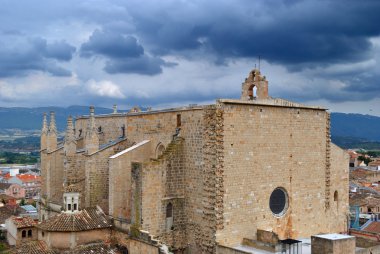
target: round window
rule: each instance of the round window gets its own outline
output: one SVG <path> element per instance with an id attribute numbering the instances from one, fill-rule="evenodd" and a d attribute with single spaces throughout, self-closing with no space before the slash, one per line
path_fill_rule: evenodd
<path id="1" fill-rule="evenodd" d="M 283 215 L 286 211 L 288 206 L 288 197 L 286 191 L 282 188 L 276 188 L 272 193 L 270 197 L 269 205 L 271 210 L 274 215 L 279 216 Z"/>

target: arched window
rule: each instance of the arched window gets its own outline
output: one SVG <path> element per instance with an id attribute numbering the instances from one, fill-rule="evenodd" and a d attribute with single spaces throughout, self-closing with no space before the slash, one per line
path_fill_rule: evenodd
<path id="1" fill-rule="evenodd" d="M 252 84 L 249 88 L 248 91 L 248 95 L 250 100 L 252 100 L 256 98 L 257 96 L 257 88 L 256 86 Z"/>
<path id="2" fill-rule="evenodd" d="M 157 146 L 156 151 L 156 158 L 158 158 L 162 155 L 165 150 L 165 146 L 161 143 L 160 142 Z"/>
<path id="3" fill-rule="evenodd" d="M 26 230 L 22 230 L 22 238 L 25 238 L 26 236 Z"/>
<path id="4" fill-rule="evenodd" d="M 338 193 L 336 190 L 334 193 L 334 201 L 337 202 L 338 200 Z"/>
<path id="5" fill-rule="evenodd" d="M 169 203 L 166 208 L 166 218 L 173 217 L 173 207 L 171 203 Z"/>
<path id="6" fill-rule="evenodd" d="M 168 231 L 173 230 L 173 207 L 172 203 L 168 203 L 166 207 L 166 230 Z"/>
<path id="7" fill-rule="evenodd" d="M 116 244 L 117 250 L 122 254 L 128 254 L 129 252 L 128 253 L 128 248 L 127 247 L 122 245 Z"/>
<path id="8" fill-rule="evenodd" d="M 28 237 L 32 237 L 32 230 L 30 230 L 32 229 L 28 230 Z"/>

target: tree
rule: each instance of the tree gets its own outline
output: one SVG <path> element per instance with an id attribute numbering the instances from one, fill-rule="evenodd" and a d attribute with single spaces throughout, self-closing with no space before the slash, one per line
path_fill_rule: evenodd
<path id="1" fill-rule="evenodd" d="M 369 162 L 373 161 L 368 157 L 366 157 L 362 155 L 361 154 L 358 158 L 358 160 L 363 161 L 368 167 Z"/>
<path id="2" fill-rule="evenodd" d="M 20 202 L 20 206 L 22 206 L 26 205 L 25 199 L 23 197 Z"/>

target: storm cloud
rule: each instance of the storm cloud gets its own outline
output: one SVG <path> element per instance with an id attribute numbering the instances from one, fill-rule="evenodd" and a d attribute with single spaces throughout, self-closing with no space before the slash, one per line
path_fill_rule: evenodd
<path id="1" fill-rule="evenodd" d="M 72 46 L 63 41 L 48 43 L 44 38 L 26 38 L 24 39 L 4 38 L 4 36 L 0 42 L 0 77 L 22 76 L 27 75 L 32 71 L 39 71 L 47 73 L 54 76 L 71 76 L 71 71 L 59 66 L 59 62 L 71 60 L 72 56 L 75 51 L 75 47 Z"/>
<path id="2" fill-rule="evenodd" d="M 94 84 L 108 84 L 101 88 L 113 87 L 112 93 L 90 93 L 94 96 L 92 103 L 102 105 L 112 99 L 129 99 L 131 103 L 153 106 L 170 103 L 179 104 L 185 101 L 191 103 L 203 103 L 217 97 L 238 97 L 241 82 L 250 70 L 257 65 L 260 56 L 262 72 L 269 78 L 271 95 L 303 102 L 316 101 L 325 101 L 332 105 L 352 101 L 365 103 L 380 98 L 380 72 L 378 66 L 380 59 L 380 1 L 332 0 L 235 0 L 186 1 L 158 0 L 143 1 L 135 0 L 122 1 L 118 0 L 76 1 L 72 0 L 51 2 L 46 0 L 32 2 L 7 1 L 0 10 L 0 79 L 7 84 L 17 83 L 23 77 L 25 81 L 37 73 L 54 77 L 62 77 L 62 86 L 68 77 L 75 77 L 76 90 L 81 91 L 73 101 L 83 101 L 90 81 Z M 37 103 L 30 96 L 30 104 Z M 59 99 L 56 103 L 69 103 Z"/>
<path id="3" fill-rule="evenodd" d="M 152 57 L 144 53 L 144 48 L 140 45 L 135 37 L 130 35 L 124 35 L 118 32 L 112 31 L 103 31 L 95 30 L 87 42 L 83 43 L 81 47 L 80 53 L 82 57 L 90 57 L 103 56 L 106 60 L 106 64 L 104 68 L 105 71 L 110 74 L 123 73 L 135 73 L 145 75 L 154 75 L 162 72 L 161 66 L 167 63 L 159 57 Z"/>

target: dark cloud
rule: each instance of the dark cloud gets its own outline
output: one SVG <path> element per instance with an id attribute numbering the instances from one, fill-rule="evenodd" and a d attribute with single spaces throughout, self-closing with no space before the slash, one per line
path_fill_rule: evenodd
<path id="1" fill-rule="evenodd" d="M 153 57 L 144 53 L 144 49 L 142 45 L 140 45 L 135 37 L 130 35 L 125 35 L 117 31 L 103 31 L 95 30 L 86 43 L 82 44 L 80 51 L 80 55 L 85 58 L 99 56 L 105 57 L 106 63 L 104 69 L 108 74 L 127 73 L 133 73 L 145 75 L 155 75 L 162 72 L 162 66 L 172 66 L 159 57 Z"/>
<path id="2" fill-rule="evenodd" d="M 111 60 L 107 61 L 106 65 L 104 69 L 107 72 L 111 74 L 122 73 L 133 73 L 149 75 L 154 75 L 162 72 L 161 66 L 166 64 L 162 59 L 154 57 L 149 57 L 145 55 L 137 58 L 130 58 Z"/>
<path id="3" fill-rule="evenodd" d="M 135 37 L 128 35 L 125 36 L 121 34 L 109 31 L 105 32 L 97 30 L 95 30 L 86 43 L 82 44 L 80 51 L 81 56 L 86 57 L 90 57 L 96 55 L 101 55 L 112 58 L 123 58 L 134 57 L 134 58 L 142 56 L 144 54 L 144 50 L 142 46 L 138 44 L 137 40 Z"/>
<path id="4" fill-rule="evenodd" d="M 163 59 L 177 59 L 181 66 L 169 73 L 179 76 L 175 71 L 193 71 L 193 66 L 207 62 L 207 70 L 193 74 L 205 88 L 213 86 L 209 82 L 213 71 L 230 66 L 232 70 L 235 63 L 246 63 L 253 67 L 259 55 L 274 73 L 266 72 L 269 80 L 280 72 L 288 83 L 300 82 L 290 87 L 277 85 L 271 92 L 275 97 L 283 97 L 298 101 L 324 99 L 337 102 L 359 100 L 363 101 L 380 96 L 379 72 L 375 67 L 347 72 L 346 67 L 371 61 L 379 62 L 380 1 L 334 0 L 234 0 L 194 0 L 174 1 L 168 0 L 152 1 L 142 4 L 140 0 L 84 1 L 79 2 L 72 0 L 54 2 L 43 0 L 32 1 L 24 1 L 22 5 L 15 1 L 9 1 L 0 7 L 0 77 L 11 77 L 26 76 L 32 71 L 40 71 L 56 76 L 67 76 L 71 74 L 63 66 L 75 66 L 79 84 L 90 78 L 99 79 L 127 79 L 127 83 L 137 77 L 107 74 L 137 73 L 143 75 L 154 75 L 162 73 L 166 66 L 174 66 Z M 205 94 L 191 89 L 181 95 L 176 88 L 174 95 L 151 95 L 155 104 L 183 100 L 201 101 L 219 97 L 237 97 L 227 94 Z M 81 66 L 94 59 L 101 59 L 104 71 Z M 168 86 L 177 87 L 178 81 L 168 79 Z M 344 67 L 340 73 L 332 71 L 338 65 Z M 128 95 L 135 100 L 145 103 L 145 99 Z M 74 54 L 75 49 L 71 44 L 80 48 L 78 56 Z M 83 44 L 83 36 L 89 35 L 88 39 Z M 73 55 L 81 58 L 72 60 Z M 228 82 L 221 78 L 220 83 Z M 55 38 L 47 40 L 41 38 Z"/>
<path id="5" fill-rule="evenodd" d="M 209 54 L 216 54 L 220 58 L 261 57 L 271 62 L 283 64 L 294 70 L 299 70 L 307 67 L 320 66 L 347 61 L 360 61 L 369 57 L 372 46 L 369 39 L 380 34 L 380 14 L 380 2 L 376 1 L 361 2 L 352 0 L 322 1 L 249 1 L 242 0 L 232 3 L 224 1 L 197 2 L 197 6 L 186 12 L 187 5 L 162 5 L 149 8 L 145 11 L 133 8 L 131 12 L 136 22 L 138 30 L 146 41 L 152 44 L 158 54 L 177 53 L 184 50 L 207 49 Z M 167 11 L 162 13 L 166 7 Z"/>
<path id="6" fill-rule="evenodd" d="M 57 65 L 61 61 L 68 61 L 72 58 L 75 48 L 64 42 L 63 41 L 59 42 L 48 43 L 45 39 L 39 38 L 31 38 L 21 39 L 17 37 L 4 37 L 0 43 L 0 77 L 24 76 L 33 71 L 40 71 L 48 73 L 54 76 L 70 76 L 71 72 Z"/>
<path id="7" fill-rule="evenodd" d="M 351 101 L 349 102 L 368 101 L 379 97 L 380 91 L 380 74 L 372 72 L 357 72 L 346 76 L 334 75 L 329 76 L 317 75 L 310 76 L 309 78 L 299 81 L 292 81 L 294 82 L 298 82 L 289 86 L 289 82 L 284 84 L 271 84 L 277 87 L 276 91 L 271 92 L 271 96 L 285 98 L 293 101 L 306 102 L 313 100 L 324 99 L 329 102 L 337 103 Z"/>
<path id="8" fill-rule="evenodd" d="M 50 44 L 46 44 L 46 47 L 44 52 L 45 57 L 50 58 L 52 58 L 61 61 L 70 61 L 72 58 L 73 54 L 75 51 L 75 47 L 72 46 L 63 41 L 59 41 L 61 42 L 55 42 Z"/>

